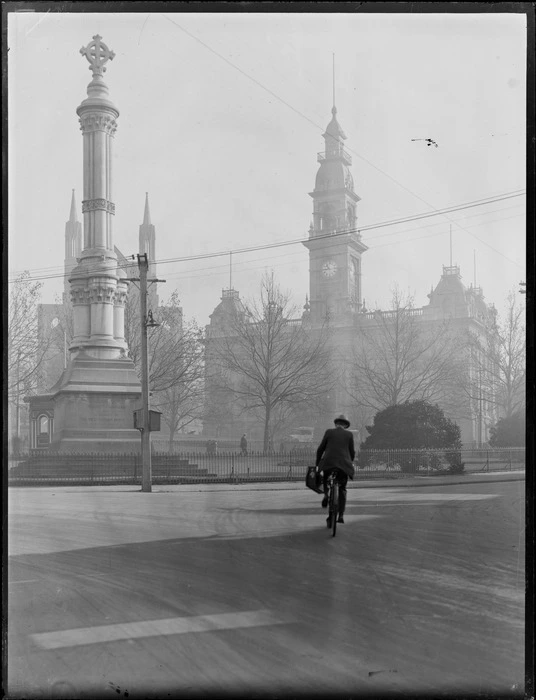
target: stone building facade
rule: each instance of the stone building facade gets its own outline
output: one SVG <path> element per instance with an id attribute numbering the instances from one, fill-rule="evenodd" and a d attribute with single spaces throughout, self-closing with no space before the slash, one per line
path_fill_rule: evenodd
<path id="1" fill-rule="evenodd" d="M 344 145 L 346 136 L 337 119 L 337 110 L 333 106 L 331 119 L 323 136 L 326 147 L 316 156 L 319 164 L 313 191 L 309 193 L 313 201 L 313 212 L 308 239 L 303 243 L 309 252 L 309 289 L 302 319 L 288 319 L 292 323 L 306 323 L 311 334 L 319 333 L 328 318 L 333 361 L 342 366 L 351 357 L 365 334 L 371 337 L 380 333 L 393 316 L 393 311 L 367 311 L 362 293 L 362 259 L 367 250 L 357 226 L 359 196 L 355 191 L 351 170 L 352 160 Z M 464 286 L 459 266 L 444 266 L 439 280 L 428 295 L 429 303 L 421 308 L 405 311 L 415 320 L 415 327 L 428 334 L 441 324 L 447 325 L 450 337 L 482 336 L 486 325 L 495 317 L 495 309 L 486 303 L 481 288 Z M 348 414 L 363 440 L 366 436 L 365 425 L 370 424 L 375 411 L 359 405 L 359 397 L 352 397 L 348 389 L 351 367 L 335 373 L 338 378 L 320 406 L 308 416 L 295 417 L 294 422 L 314 426 L 318 435 L 331 424 L 334 415 L 343 412 Z M 233 407 L 232 394 L 211 386 L 207 381 L 207 410 L 203 433 L 209 438 L 229 438 L 236 441 L 244 431 L 254 440 L 260 440 L 262 431 L 258 419 Z M 494 403 L 482 395 L 476 399 L 455 389 L 456 401 L 443 401 L 445 413 L 459 424 L 464 445 L 476 445 L 487 442 L 489 428 L 497 419 Z M 217 372 L 211 344 L 229 332 L 229 320 L 233 314 L 244 314 L 244 305 L 237 290 L 225 289 L 207 327 L 207 378 Z M 467 353 L 466 376 L 475 381 L 476 368 L 483 364 Z M 273 435 L 276 442 L 282 435 Z"/>

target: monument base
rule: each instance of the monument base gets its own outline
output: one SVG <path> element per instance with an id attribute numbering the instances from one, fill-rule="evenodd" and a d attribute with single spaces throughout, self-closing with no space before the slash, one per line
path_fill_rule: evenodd
<path id="1" fill-rule="evenodd" d="M 125 357 L 114 359 L 98 359 L 82 351 L 72 359 L 59 381 L 46 395 L 51 411 L 49 450 L 57 452 L 69 452 L 74 453 L 91 452 L 112 453 L 139 452 L 141 448 L 140 432 L 134 428 L 133 412 L 141 406 L 141 387 L 133 361 Z M 39 405 L 39 397 L 30 397 L 30 410 Z"/>
<path id="2" fill-rule="evenodd" d="M 133 428 L 133 413 L 140 405 L 140 393 L 115 393 L 102 388 L 100 391 L 96 390 L 81 393 L 65 392 L 56 396 L 54 402 L 54 430 L 50 446 L 51 450 L 61 452 L 89 452 L 114 453 L 140 452 L 141 448 L 140 432 Z"/>

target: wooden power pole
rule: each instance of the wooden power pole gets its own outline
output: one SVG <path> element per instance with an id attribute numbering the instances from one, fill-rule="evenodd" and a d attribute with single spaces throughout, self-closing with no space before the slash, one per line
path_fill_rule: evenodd
<path id="1" fill-rule="evenodd" d="M 148 263 L 147 254 L 137 254 L 140 277 L 140 305 L 141 327 L 141 372 L 142 376 L 141 380 L 142 392 L 142 414 L 143 418 L 141 432 L 142 470 L 142 492 L 151 492 L 152 488 L 151 438 L 150 432 L 149 413 L 149 380 L 148 357 L 147 320 L 147 283 Z"/>

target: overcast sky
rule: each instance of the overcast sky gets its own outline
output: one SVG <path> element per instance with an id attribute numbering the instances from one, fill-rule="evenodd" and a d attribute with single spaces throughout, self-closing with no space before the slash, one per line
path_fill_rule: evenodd
<path id="1" fill-rule="evenodd" d="M 524 14 L 318 14 L 28 13 L 9 14 L 9 276 L 28 269 L 36 276 L 62 274 L 65 230 L 73 187 L 82 221 L 82 137 L 75 109 L 85 97 L 91 74 L 79 50 L 98 33 L 115 55 L 104 77 L 119 114 L 113 165 L 114 243 L 126 254 L 136 253 L 147 190 L 157 238 L 157 260 L 161 260 L 307 238 L 318 154 L 323 148 L 322 134 L 332 115 L 332 53 L 336 62 L 336 101 L 339 121 L 346 133 L 358 203 L 358 227 L 525 190 L 525 103 L 526 23 Z M 508 291 L 525 278 L 525 195 L 410 223 L 365 231 L 362 237 L 370 248 L 363 256 L 363 294 L 369 307 L 388 308 L 393 283 L 414 295 L 419 307 L 449 261 L 449 229 L 452 225 L 453 262 L 460 265 L 465 285 L 473 282 L 475 250 L 478 282 L 488 301 L 501 308 Z M 185 315 L 205 324 L 229 281 L 229 257 L 159 264 L 157 273 L 168 282 L 158 290 L 164 300 L 177 288 Z M 246 299 L 257 292 L 262 272 L 273 268 L 281 284 L 301 306 L 308 291 L 308 251 L 299 245 L 233 255 L 233 285 Z M 42 299 L 51 303 L 64 287 L 62 278 L 46 280 Z M 418 138 L 432 138 L 439 147 L 429 146 Z"/>

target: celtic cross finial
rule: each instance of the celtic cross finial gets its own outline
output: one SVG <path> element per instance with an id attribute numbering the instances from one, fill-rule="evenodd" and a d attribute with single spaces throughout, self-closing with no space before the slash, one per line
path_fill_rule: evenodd
<path id="1" fill-rule="evenodd" d="M 106 70 L 105 63 L 109 60 L 113 60 L 115 53 L 109 50 L 107 46 L 101 41 L 102 37 L 99 35 L 95 35 L 92 42 L 90 42 L 87 46 L 80 49 L 80 53 L 87 59 L 90 64 L 89 69 L 93 71 L 94 76 L 99 75 L 101 77 Z"/>

